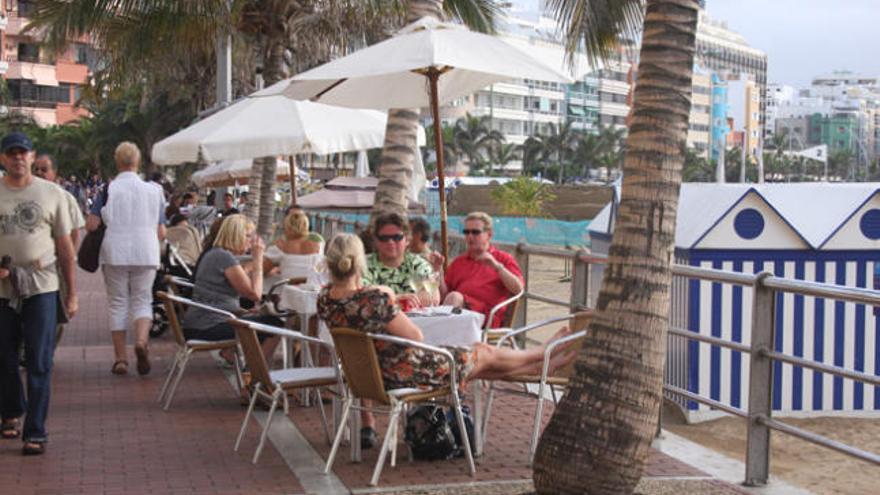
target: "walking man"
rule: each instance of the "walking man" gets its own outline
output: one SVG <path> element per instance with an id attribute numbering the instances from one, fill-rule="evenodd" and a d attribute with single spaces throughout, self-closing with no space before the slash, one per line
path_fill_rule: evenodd
<path id="1" fill-rule="evenodd" d="M 70 236 L 70 214 L 65 196 L 58 185 L 32 176 L 31 169 L 34 159 L 33 144 L 27 136 L 18 131 L 5 136 L 0 143 L 0 159 L 7 173 L 0 182 L 0 263 L 0 353 L 0 435 L 4 439 L 24 438 L 23 455 L 36 455 L 44 453 L 48 438 L 45 426 L 48 411 L 52 361 L 58 306 L 59 275 L 55 265 L 58 260 L 68 291 L 65 302 L 69 316 L 73 316 L 78 310 L 74 272 L 74 251 Z M 23 340 L 25 349 L 27 378 L 27 394 L 20 379 L 18 348 Z M 22 430 L 19 424 L 22 415 L 26 417 Z"/>

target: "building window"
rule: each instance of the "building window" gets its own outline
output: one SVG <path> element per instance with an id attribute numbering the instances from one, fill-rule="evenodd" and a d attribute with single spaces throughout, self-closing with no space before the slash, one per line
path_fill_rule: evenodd
<path id="1" fill-rule="evenodd" d="M 57 87 L 40 85 L 35 84 L 29 80 L 21 79 L 7 81 L 11 101 L 13 106 L 48 108 L 55 108 L 57 103 L 71 103 L 70 84 L 61 85 Z"/>
<path id="2" fill-rule="evenodd" d="M 40 61 L 39 53 L 40 55 L 39 45 L 30 43 L 18 43 L 18 60 L 22 62 L 27 62 L 36 63 Z"/>

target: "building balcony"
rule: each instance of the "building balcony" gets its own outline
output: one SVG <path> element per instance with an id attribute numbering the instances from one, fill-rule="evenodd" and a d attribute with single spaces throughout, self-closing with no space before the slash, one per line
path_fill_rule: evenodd
<path id="1" fill-rule="evenodd" d="M 35 84 L 47 86 L 58 86 L 58 81 L 56 77 L 56 66 L 45 63 L 26 61 L 21 61 L 12 55 L 7 58 L 8 64 L 8 68 L 6 72 L 6 79 L 26 79 L 34 81 Z"/>

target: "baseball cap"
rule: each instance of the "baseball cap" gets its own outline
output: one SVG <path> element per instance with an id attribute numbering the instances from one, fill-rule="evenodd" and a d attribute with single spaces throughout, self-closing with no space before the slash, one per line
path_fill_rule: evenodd
<path id="1" fill-rule="evenodd" d="M 29 151 L 33 151 L 33 146 L 32 142 L 24 133 L 18 132 L 12 132 L 3 137 L 2 142 L 0 142 L 0 148 L 4 154 L 11 149 L 16 148 L 20 148 Z"/>

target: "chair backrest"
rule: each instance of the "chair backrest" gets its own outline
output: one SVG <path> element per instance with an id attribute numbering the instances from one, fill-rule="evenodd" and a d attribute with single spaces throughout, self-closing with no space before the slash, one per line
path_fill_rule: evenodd
<path id="1" fill-rule="evenodd" d="M 501 328 L 513 328 L 513 321 L 517 311 L 522 299 L 522 297 L 516 299 L 507 306 L 503 311 L 501 322 Z"/>
<path id="2" fill-rule="evenodd" d="M 158 298 L 163 301 L 169 326 L 171 329 L 176 343 L 181 347 L 185 346 L 186 341 L 178 314 L 178 310 L 182 311 L 183 308 L 178 305 L 178 303 L 169 298 L 167 292 L 161 291 L 156 294 Z"/>
<path id="3" fill-rule="evenodd" d="M 492 324 L 497 314 L 501 313 L 500 326 L 495 328 L 511 328 L 513 320 L 516 314 L 520 301 L 524 294 L 524 289 L 518 293 L 503 301 L 495 305 L 491 310 L 483 325 L 483 330 L 489 330 L 493 328 Z"/>
<path id="4" fill-rule="evenodd" d="M 592 317 L 592 311 L 581 311 L 573 314 L 569 320 L 569 328 L 573 334 L 582 331 L 587 330 Z M 572 360 L 571 362 L 555 371 L 550 376 L 562 378 L 568 378 L 572 376 L 574 372 L 574 366 L 575 360 Z M 585 335 L 574 340 L 573 349 L 579 349 L 585 337 Z"/>
<path id="5" fill-rule="evenodd" d="M 337 355 L 342 367 L 349 390 L 357 398 L 374 400 L 384 405 L 388 405 L 390 401 L 385 389 L 374 341 L 367 333 L 355 329 L 340 327 L 330 329 Z"/>
<path id="6" fill-rule="evenodd" d="M 263 388 L 267 393 L 271 393 L 275 387 L 270 377 L 269 367 L 258 338 L 256 330 L 249 326 L 247 322 L 236 319 L 231 319 L 230 322 L 234 329 L 246 362 L 247 368 L 251 374 L 252 380 L 262 384 Z"/>

